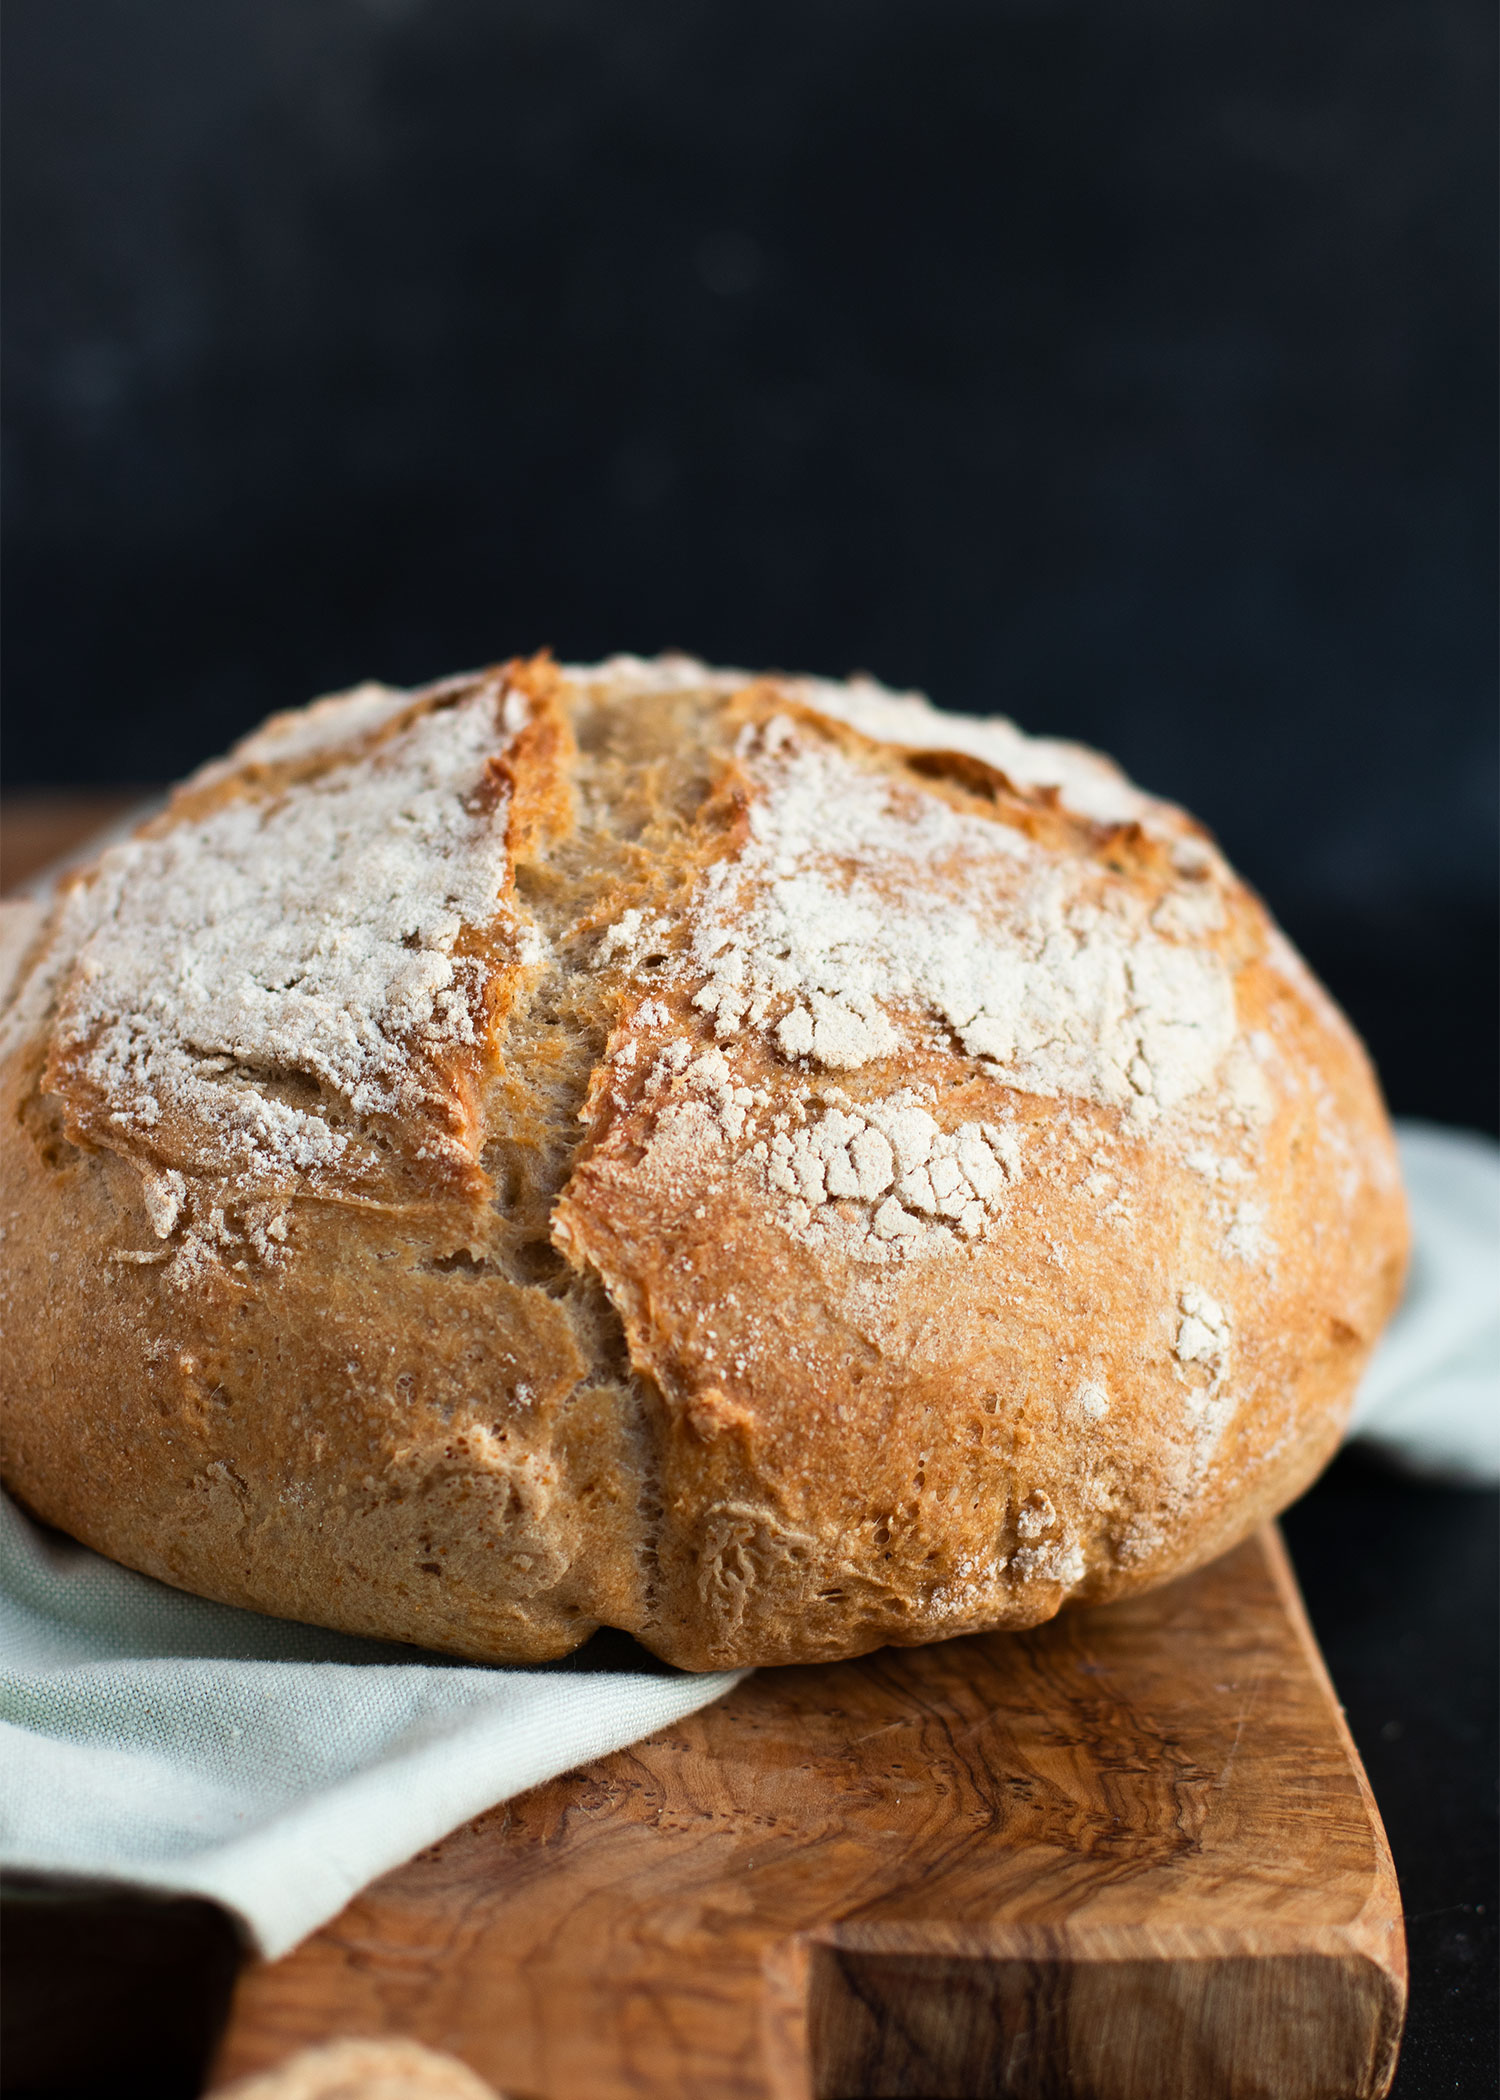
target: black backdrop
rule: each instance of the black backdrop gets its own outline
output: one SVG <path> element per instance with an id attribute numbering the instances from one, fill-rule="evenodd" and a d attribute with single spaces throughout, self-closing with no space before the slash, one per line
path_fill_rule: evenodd
<path id="1" fill-rule="evenodd" d="M 568 656 L 678 644 L 722 660 L 876 674 L 926 686 L 940 702 L 1099 742 L 1212 824 L 1365 1029 L 1398 1109 L 1490 1125 L 1495 1121 L 1491 4 L 1481 0 L 701 0 L 8 0 L 6 90 L 8 776 L 12 784 L 169 778 L 272 708 L 366 674 L 406 681 L 548 642 Z"/>

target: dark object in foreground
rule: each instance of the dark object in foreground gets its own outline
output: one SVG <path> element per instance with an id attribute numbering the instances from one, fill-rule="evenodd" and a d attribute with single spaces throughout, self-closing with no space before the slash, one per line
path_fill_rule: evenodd
<path id="1" fill-rule="evenodd" d="M 211 2053 L 220 2033 L 243 1953 L 240 1937 L 227 1912 L 207 1900 L 155 1896 L 121 1887 L 7 1875 L 4 1885 L 0 1961 L 3 1966 L 4 2024 L 0 2087 L 9 2100 L 83 2100 L 107 2091 L 111 2100 L 191 2100 L 200 2092 Z"/>
<path id="2" fill-rule="evenodd" d="M 1500 1759 L 1500 1690 L 1496 1665 L 1500 1576 L 1500 1498 L 1493 1491 L 1435 1486 L 1398 1475 L 1356 1449 L 1345 1452 L 1283 1522 L 1307 1606 L 1380 1808 L 1400 1878 L 1409 1947 L 1411 2008 L 1392 2100 L 1449 2100 L 1495 2092 L 1497 2029 L 1500 2025 L 1500 1882 L 1495 1778 Z"/>

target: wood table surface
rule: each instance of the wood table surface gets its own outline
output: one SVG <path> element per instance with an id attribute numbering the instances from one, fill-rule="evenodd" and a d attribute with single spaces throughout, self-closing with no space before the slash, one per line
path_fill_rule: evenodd
<path id="1" fill-rule="evenodd" d="M 216 2084 L 339 2035 L 404 2035 L 453 2053 L 518 2100 L 840 2100 L 902 2095 L 1050 2100 L 1368 2100 L 1388 2091 L 1404 2009 L 1405 1959 L 1399 1896 L 1380 1821 L 1304 1616 L 1278 1534 L 1268 1529 L 1213 1565 L 1145 1598 L 1067 1613 L 1029 1634 L 972 1637 L 825 1666 L 764 1670 L 688 1721 L 495 1808 L 375 1884 L 291 1955 L 241 1976 Z"/>
<path id="2" fill-rule="evenodd" d="M 148 787 L 117 787 L 92 789 L 37 789 L 9 792 L 0 797 L 0 894 L 9 895 L 39 871 L 84 845 L 89 839 L 162 792 Z"/>

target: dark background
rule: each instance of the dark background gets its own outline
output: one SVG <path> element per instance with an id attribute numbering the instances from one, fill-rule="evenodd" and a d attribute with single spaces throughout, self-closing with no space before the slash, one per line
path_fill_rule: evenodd
<path id="1" fill-rule="evenodd" d="M 1397 1111 L 1496 1127 L 1494 7 L 1476 0 L 641 0 L 7 0 L 4 90 L 8 784 L 163 781 L 275 708 L 368 674 L 405 682 L 548 643 L 566 657 L 679 645 L 720 660 L 877 675 L 955 706 L 1094 741 L 1210 822 L 1365 1031 Z M 1399 2096 L 1494 2091 L 1495 1498 L 1395 1481 L 1348 1457 L 1288 1522 L 1315 1620 L 1389 1823 L 1408 1908 L 1414 2006 Z"/>
<path id="2" fill-rule="evenodd" d="M 678 644 L 713 658 L 923 684 L 942 703 L 1097 742 L 1211 823 L 1364 1028 L 1397 1110 L 1495 1126 L 1493 5 L 1475 0 L 653 0 L 8 0 L 5 86 L 7 769 L 10 784 L 169 779 L 267 712 L 367 674 L 405 682 L 546 643 L 573 657 Z"/>

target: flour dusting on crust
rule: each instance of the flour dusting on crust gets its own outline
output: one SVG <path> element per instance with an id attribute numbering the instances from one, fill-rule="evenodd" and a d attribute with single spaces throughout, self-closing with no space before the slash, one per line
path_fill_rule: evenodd
<path id="1" fill-rule="evenodd" d="M 194 786 L 204 786 L 250 767 L 293 764 L 335 750 L 384 726 L 413 704 L 412 692 L 371 681 L 344 692 L 330 695 L 302 707 L 273 714 L 225 756 L 202 767 L 193 778 Z"/>
<path id="2" fill-rule="evenodd" d="M 1143 900 L 1124 883 L 1103 892 L 1077 857 L 1047 851 L 1014 827 L 959 810 L 919 786 L 863 767 L 841 750 L 779 716 L 744 733 L 739 756 L 756 790 L 744 850 L 709 869 L 692 904 L 690 946 L 675 951 L 675 976 L 701 978 L 693 999 L 724 1043 L 758 1030 L 789 1060 L 832 1071 L 853 1071 L 916 1046 L 960 1050 L 1006 1084 L 1044 1096 L 1076 1095 L 1125 1109 L 1140 1128 L 1212 1084 L 1237 1032 L 1231 972 L 1212 947 L 1184 945 L 1150 925 Z M 604 954 L 630 959 L 673 947 L 672 922 L 631 911 L 607 935 Z"/>
<path id="3" fill-rule="evenodd" d="M 977 718 L 937 710 L 918 693 L 895 694 L 869 678 L 855 677 L 843 685 L 816 679 L 787 680 L 786 689 L 807 704 L 848 724 L 874 740 L 928 750 L 953 749 L 979 758 L 997 769 L 1019 787 L 1056 787 L 1062 806 L 1071 812 L 1107 824 L 1143 821 L 1165 811 L 1165 805 L 1141 792 L 1104 756 L 1067 741 L 1029 736 L 1005 717 Z"/>
<path id="4" fill-rule="evenodd" d="M 937 1098 L 931 1086 L 905 1086 L 880 1099 L 856 1102 L 839 1087 L 821 1083 L 779 1103 L 766 1089 L 742 1084 L 723 1052 L 711 1046 L 694 1056 L 688 1040 L 679 1036 L 662 1051 L 646 1076 L 645 1095 L 657 1104 L 643 1171 L 664 1190 L 687 1202 L 716 1174 L 732 1176 L 758 1196 L 798 1241 L 867 1264 L 942 1256 L 983 1237 L 1005 1215 L 1006 1197 L 1024 1172 L 1021 1142 L 1014 1128 L 972 1118 L 947 1131 L 931 1112 Z"/>
<path id="5" fill-rule="evenodd" d="M 776 677 L 772 683 L 789 697 L 854 728 L 873 740 L 921 750 L 951 750 L 966 753 L 994 766 L 1020 787 L 1055 788 L 1066 810 L 1104 823 L 1169 821 L 1162 828 L 1176 830 L 1182 819 L 1167 805 L 1141 791 L 1105 755 L 1065 740 L 1029 736 L 1004 716 L 977 717 L 935 708 L 921 693 L 893 691 L 867 675 L 856 674 L 844 683 L 811 676 Z M 577 684 L 608 686 L 619 692 L 703 689 L 726 697 L 753 683 L 750 672 L 710 667 L 687 655 L 674 654 L 651 660 L 621 654 L 596 665 L 568 665 L 565 674 Z"/>
<path id="6" fill-rule="evenodd" d="M 508 880 L 505 794 L 490 765 L 524 723 L 524 702 L 492 680 L 418 714 L 377 744 L 270 795 L 235 794 L 199 816 L 113 848 L 63 904 L 57 942 L 72 959 L 55 1026 L 53 1063 L 76 1105 L 106 1119 L 114 1142 L 137 1136 L 197 1171 L 254 1179 L 323 1169 L 345 1160 L 375 1119 L 401 1117 L 417 1134 L 418 1156 L 438 1157 L 456 1141 L 442 1060 L 478 1042 L 488 963 L 464 947 L 466 932 L 493 927 Z M 245 748 L 261 757 L 307 756 L 349 730 L 378 728 L 400 710 L 366 704 L 367 689 L 286 731 L 265 730 Z"/>

